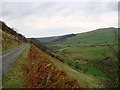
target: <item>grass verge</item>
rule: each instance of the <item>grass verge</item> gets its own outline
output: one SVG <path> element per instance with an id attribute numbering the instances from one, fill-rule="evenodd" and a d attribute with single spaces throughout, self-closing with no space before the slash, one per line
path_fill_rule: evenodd
<path id="1" fill-rule="evenodd" d="M 25 88 L 25 83 L 23 73 L 21 69 L 20 63 L 21 65 L 24 61 L 24 59 L 28 57 L 29 49 L 30 51 L 30 46 L 29 46 L 20 57 L 13 66 L 10 70 L 4 77 L 2 81 L 2 88 Z"/>

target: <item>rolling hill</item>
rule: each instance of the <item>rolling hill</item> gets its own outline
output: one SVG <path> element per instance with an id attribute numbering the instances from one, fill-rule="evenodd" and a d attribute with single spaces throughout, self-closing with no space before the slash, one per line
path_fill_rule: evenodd
<path id="1" fill-rule="evenodd" d="M 55 45 L 55 43 L 59 45 L 60 43 L 60 47 L 69 45 L 73 45 L 74 46 L 82 44 L 85 45 L 86 43 L 89 44 L 95 44 L 93 43 L 98 44 L 102 44 L 106 42 L 109 43 L 117 43 L 116 40 L 118 36 L 118 29 L 116 28 L 103 28 L 99 29 L 88 32 L 77 34 L 73 34 L 73 35 L 72 37 L 68 37 L 66 38 L 67 35 L 61 36 L 52 37 L 40 38 L 33 38 L 43 43 L 53 44 L 52 43 Z"/>
<path id="2" fill-rule="evenodd" d="M 67 34 L 69 35 L 57 36 L 52 37 L 38 38 L 30 38 L 31 40 L 38 41 L 44 44 L 58 43 L 59 41 L 59 43 L 62 42 L 63 42 L 69 38 L 76 36 L 75 34 Z"/>
<path id="3" fill-rule="evenodd" d="M 62 45 L 74 45 L 72 46 L 77 45 L 79 45 L 82 44 L 80 45 L 84 44 L 82 45 L 87 44 L 97 44 L 95 45 L 100 44 L 104 44 L 105 42 L 113 44 L 114 42 L 114 44 L 117 43 L 117 40 L 116 40 L 118 36 L 118 29 L 116 28 L 103 28 L 105 29 L 100 29 L 88 32 L 84 33 L 76 34 L 76 36 L 69 39 L 62 43 Z"/>

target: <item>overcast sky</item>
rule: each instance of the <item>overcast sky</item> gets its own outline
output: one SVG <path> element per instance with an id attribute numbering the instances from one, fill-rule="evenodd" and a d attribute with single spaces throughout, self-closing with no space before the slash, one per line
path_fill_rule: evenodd
<path id="1" fill-rule="evenodd" d="M 103 0 L 98 0 L 100 1 L 94 0 L 86 0 L 83 2 L 72 2 L 67 1 L 65 2 L 62 0 L 62 2 L 49 2 L 46 0 L 44 1 L 46 2 L 39 2 L 35 0 L 30 0 L 25 2 L 21 0 L 23 2 L 18 2 L 18 0 L 12 0 L 12 2 L 9 2 L 9 0 L 4 0 L 0 5 L 2 8 L 2 15 L 0 15 L 0 20 L 1 20 L 7 23 L 7 25 L 8 25 L 13 28 L 16 28 L 19 33 L 21 33 L 27 37 L 45 37 L 52 36 L 63 35 L 73 33 L 79 33 L 94 30 L 99 28 L 116 27 L 118 26 L 118 8 L 117 10 L 118 4 L 117 0 L 106 0 L 106 2 L 103 2 Z"/>

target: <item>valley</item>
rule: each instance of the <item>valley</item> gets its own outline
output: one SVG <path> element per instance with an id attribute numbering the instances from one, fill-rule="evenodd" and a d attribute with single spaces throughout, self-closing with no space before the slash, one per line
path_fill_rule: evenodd
<path id="1" fill-rule="evenodd" d="M 0 3 L 0 39 L 0 89 L 36 89 L 69 89 L 67 90 L 78 89 L 82 90 L 91 89 L 103 89 L 107 90 L 112 89 L 119 90 L 120 86 L 120 27 L 119 18 L 120 4 L 118 0 L 61 0 L 30 0 L 1 0 Z"/>
<path id="2" fill-rule="evenodd" d="M 2 53 L 3 55 L 8 52 L 8 53 L 13 50 L 29 43 L 29 46 L 19 58 L 18 60 L 13 62 L 14 63 L 11 67 L 10 69 L 5 75 L 2 80 L 3 88 L 15 88 L 13 87 L 22 88 L 37 88 L 35 87 L 42 88 L 95 88 L 108 88 L 117 87 L 118 83 L 118 57 L 117 59 L 118 53 L 118 45 L 119 47 L 118 40 L 118 29 L 116 28 L 108 28 L 100 29 L 89 32 L 77 34 L 71 34 L 60 36 L 41 38 L 26 38 L 19 34 L 9 27 L 3 23 L 4 27 L 1 31 L 3 36 L 2 37 L 3 46 L 2 49 Z M 50 77 L 49 81 L 47 78 Z M 60 78 L 58 81 L 58 77 Z M 6 72 L 6 70 L 3 71 Z M 15 55 L 14 53 L 13 56 Z M 43 73 L 45 74 L 40 74 Z"/>

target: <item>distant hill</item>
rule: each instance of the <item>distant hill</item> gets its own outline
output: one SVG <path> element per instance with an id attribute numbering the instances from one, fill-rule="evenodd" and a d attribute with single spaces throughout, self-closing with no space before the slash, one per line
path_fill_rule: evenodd
<path id="1" fill-rule="evenodd" d="M 52 37 L 40 38 L 33 38 L 43 43 L 54 44 L 70 45 L 79 45 L 80 43 L 83 44 L 85 43 L 90 44 L 98 43 L 98 44 L 107 42 L 110 43 L 116 43 L 117 40 L 116 40 L 118 36 L 118 29 L 116 28 L 111 27 L 109 28 L 103 28 L 95 30 L 88 32 L 76 34 L 73 34 L 61 36 Z"/>
<path id="2" fill-rule="evenodd" d="M 35 41 L 39 41 L 43 43 L 48 43 L 58 39 L 60 37 L 59 36 L 55 37 L 51 37 L 39 38 L 29 38 Z"/>
<path id="3" fill-rule="evenodd" d="M 30 38 L 31 40 L 38 41 L 45 44 L 55 43 L 59 43 L 64 41 L 68 39 L 69 38 L 76 36 L 76 34 L 66 34 L 68 35 L 58 36 L 51 37 L 39 38 Z"/>
<path id="4" fill-rule="evenodd" d="M 84 33 L 76 34 L 76 36 L 72 38 L 71 37 L 68 41 L 67 39 L 65 42 L 62 43 L 65 44 L 75 45 L 82 44 L 101 44 L 106 42 L 109 43 L 113 43 L 111 44 L 116 43 L 117 43 L 118 33 L 118 29 L 116 28 L 102 28 L 104 29 L 99 29 L 92 31 Z"/>

